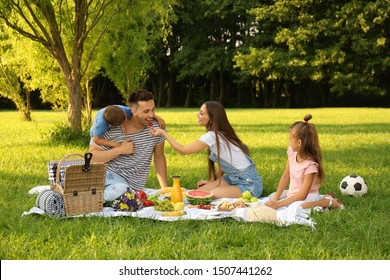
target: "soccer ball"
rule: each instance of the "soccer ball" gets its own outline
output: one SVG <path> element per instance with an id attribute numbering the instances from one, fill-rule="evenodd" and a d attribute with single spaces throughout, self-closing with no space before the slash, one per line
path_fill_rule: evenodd
<path id="1" fill-rule="evenodd" d="M 340 184 L 340 190 L 343 195 L 356 196 L 362 196 L 366 194 L 368 190 L 367 186 L 364 180 L 361 176 L 353 174 L 351 174 L 342 179 L 341 183 Z"/>

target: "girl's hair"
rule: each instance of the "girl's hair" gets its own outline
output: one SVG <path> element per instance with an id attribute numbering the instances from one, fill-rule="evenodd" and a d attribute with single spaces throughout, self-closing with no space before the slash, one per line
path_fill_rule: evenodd
<path id="1" fill-rule="evenodd" d="M 239 148 L 246 154 L 249 156 L 249 150 L 245 144 L 239 139 L 234 130 L 230 124 L 227 117 L 226 112 L 222 104 L 218 102 L 214 101 L 208 101 L 204 103 L 210 120 L 206 126 L 207 131 L 213 131 L 216 137 L 217 153 L 219 169 L 220 167 L 220 136 L 224 140 L 231 143 Z M 209 179 L 216 179 L 216 173 L 215 169 L 214 162 L 209 159 L 208 166 Z M 208 149 L 209 153 L 210 155 L 210 149 Z M 231 148 L 228 146 L 229 150 Z"/>
<path id="2" fill-rule="evenodd" d="M 113 105 L 111 105 L 106 108 L 106 109 L 103 116 L 105 120 L 109 125 L 114 126 L 118 126 L 122 124 L 126 119 L 126 114 L 120 107 Z"/>
<path id="3" fill-rule="evenodd" d="M 301 146 L 298 152 L 299 156 L 304 159 L 310 159 L 314 161 L 318 164 L 318 177 L 321 183 L 323 181 L 325 176 L 324 171 L 322 164 L 322 154 L 319 142 L 319 140 L 316 128 L 313 124 L 309 123 L 309 121 L 313 116 L 309 114 L 304 117 L 304 121 L 297 121 L 291 125 L 290 130 L 294 133 L 294 137 L 301 140 Z"/>

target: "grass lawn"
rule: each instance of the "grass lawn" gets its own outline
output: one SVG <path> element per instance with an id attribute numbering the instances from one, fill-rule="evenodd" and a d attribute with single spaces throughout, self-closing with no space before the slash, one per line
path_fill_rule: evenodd
<path id="1" fill-rule="evenodd" d="M 347 208 L 343 211 L 333 211 L 313 214 L 317 230 L 298 225 L 282 227 L 264 223 L 246 223 L 228 219 L 205 221 L 188 221 L 166 222 L 128 217 L 108 218 L 97 217 L 69 219 L 58 219 L 32 215 L 21 217 L 22 213 L 35 205 L 35 196 L 28 196 L 27 191 L 36 185 L 48 185 L 47 162 L 53 159 L 58 159 L 71 152 L 85 153 L 89 144 L 81 145 L 65 143 L 53 143 L 47 140 L 47 133 L 57 122 L 66 121 L 66 112 L 32 111 L 33 122 L 22 122 L 17 111 L 0 111 L 1 126 L 0 161 L 0 260 L 34 259 L 41 260 L 66 260 L 93 259 L 110 260 L 129 259 L 142 260 L 163 259 L 198 260 L 202 259 L 225 260 L 255 260 L 260 259 L 271 260 L 306 259 L 323 260 L 388 260 L 390 255 L 390 109 L 366 108 L 320 108 L 316 109 L 227 109 L 228 116 L 238 135 L 250 148 L 255 162 L 264 182 L 264 196 L 274 191 L 285 166 L 289 125 L 310 112 L 313 116 L 312 122 L 317 126 L 323 151 L 326 181 L 320 189 L 321 193 L 332 191 L 339 195 L 339 183 L 343 177 L 355 172 L 365 179 L 368 185 L 368 194 L 364 197 L 341 197 Z M 194 189 L 197 181 L 207 177 L 207 166 L 206 153 L 183 156 L 176 153 L 167 142 L 165 147 L 168 166 L 168 176 L 180 175 L 182 186 Z M 205 130 L 196 124 L 197 109 L 177 109 L 157 109 L 158 114 L 166 120 L 170 134 L 183 144 L 195 141 Z M 159 188 L 153 166 L 146 187 Z"/>

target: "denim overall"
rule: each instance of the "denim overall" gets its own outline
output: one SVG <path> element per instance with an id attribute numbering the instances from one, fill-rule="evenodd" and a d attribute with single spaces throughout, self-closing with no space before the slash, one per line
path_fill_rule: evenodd
<path id="1" fill-rule="evenodd" d="M 258 173 L 255 165 L 252 159 L 246 155 L 249 160 L 251 164 L 244 170 L 239 170 L 227 162 L 220 158 L 220 167 L 224 172 L 223 179 L 225 179 L 228 184 L 236 186 L 243 192 L 247 190 L 251 192 L 252 196 L 256 197 L 260 197 L 262 193 L 263 189 L 263 184 L 262 179 Z M 215 153 L 211 153 L 209 157 L 213 162 L 218 163 L 218 159 Z"/>

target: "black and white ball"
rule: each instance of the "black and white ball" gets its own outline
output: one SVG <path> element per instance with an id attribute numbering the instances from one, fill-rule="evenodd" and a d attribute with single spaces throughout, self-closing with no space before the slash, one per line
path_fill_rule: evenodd
<path id="1" fill-rule="evenodd" d="M 368 188 L 364 180 L 361 176 L 353 174 L 351 174 L 342 179 L 342 180 L 340 184 L 340 191 L 343 195 L 356 196 L 362 196 L 366 194 L 368 190 Z"/>

